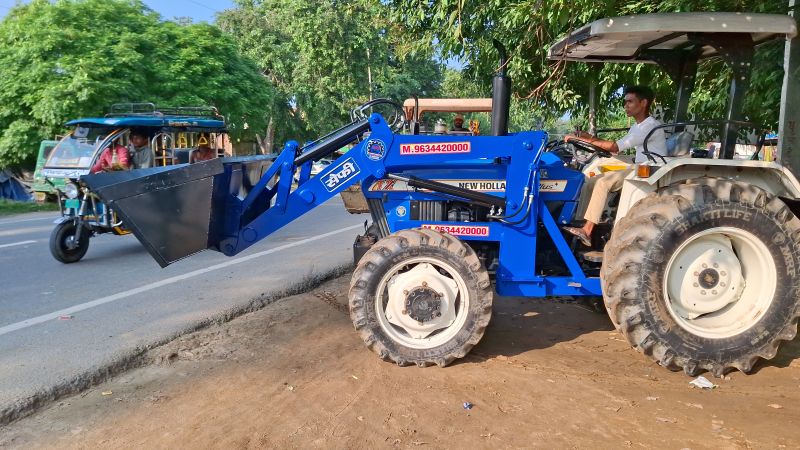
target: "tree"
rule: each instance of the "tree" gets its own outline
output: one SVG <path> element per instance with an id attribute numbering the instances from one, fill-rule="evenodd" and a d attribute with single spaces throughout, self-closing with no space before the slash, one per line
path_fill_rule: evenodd
<path id="1" fill-rule="evenodd" d="M 31 163 L 39 142 L 61 132 L 65 121 L 79 117 L 102 115 L 112 103 L 149 101 L 169 105 L 214 105 L 227 115 L 233 136 L 246 136 L 245 121 L 252 127 L 263 125 L 274 107 L 275 91 L 261 75 L 254 63 L 240 54 L 234 41 L 215 27 L 207 24 L 180 24 L 162 21 L 160 17 L 138 0 L 34 0 L 27 4 L 15 6 L 0 24 L 0 167 Z"/>
<path id="2" fill-rule="evenodd" d="M 431 47 L 414 52 L 396 53 L 397 38 L 386 20 L 387 9 L 380 0 L 361 0 L 349 1 L 327 0 L 312 2 L 301 0 L 236 0 L 236 7 L 219 14 L 218 21 L 221 28 L 235 37 L 243 52 L 257 61 L 264 74 L 283 95 L 295 112 L 293 122 L 275 128 L 286 137 L 311 138 L 328 132 L 349 120 L 349 110 L 373 97 L 386 96 L 401 101 L 411 94 L 432 95 L 437 91 L 441 76 L 440 64 L 433 60 Z M 373 85 L 368 84 L 370 73 Z"/>
<path id="3" fill-rule="evenodd" d="M 585 64 L 569 64 L 563 67 L 546 59 L 547 49 L 555 40 L 577 27 L 596 19 L 636 13 L 694 11 L 738 11 L 786 13 L 786 1 L 765 2 L 756 0 L 718 0 L 711 2 L 696 0 L 615 0 L 599 2 L 594 0 L 555 0 L 548 2 L 537 0 L 486 0 L 479 2 L 467 2 L 463 0 L 444 0 L 433 2 L 414 0 L 387 0 L 392 9 L 391 19 L 402 32 L 413 39 L 409 44 L 409 49 L 429 46 L 431 42 L 438 42 L 444 57 L 458 56 L 466 62 L 465 72 L 474 79 L 483 81 L 488 86 L 491 76 L 498 66 L 497 54 L 492 46 L 492 39 L 497 39 L 509 49 L 512 59 L 508 68 L 513 79 L 516 98 L 534 100 L 530 109 L 551 117 L 561 117 L 566 111 L 581 114 L 586 108 L 590 73 Z M 779 41 L 762 46 L 757 52 L 752 81 L 752 90 L 745 104 L 745 113 L 751 120 L 769 125 L 776 125 L 780 90 L 782 46 Z M 598 76 L 601 102 L 600 117 L 605 120 L 607 114 L 615 115 L 619 108 L 619 90 L 624 85 L 643 83 L 652 85 L 663 102 L 669 104 L 674 96 L 672 82 L 654 66 L 609 64 L 603 66 Z M 721 117 L 727 97 L 728 69 L 718 60 L 709 60 L 700 64 L 696 93 L 689 109 L 701 117 Z"/>

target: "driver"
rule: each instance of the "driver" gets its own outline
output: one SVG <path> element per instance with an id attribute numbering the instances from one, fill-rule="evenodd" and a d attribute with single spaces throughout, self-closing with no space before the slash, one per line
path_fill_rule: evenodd
<path id="1" fill-rule="evenodd" d="M 454 119 L 452 128 L 450 128 L 450 131 L 462 132 L 466 132 L 471 131 L 467 128 L 463 127 L 464 122 L 464 118 L 462 114 L 457 114 Z"/>
<path id="2" fill-rule="evenodd" d="M 123 146 L 117 141 L 105 148 L 96 162 L 90 170 L 91 174 L 114 171 L 127 170 L 130 168 L 130 161 L 127 147 Z"/>
<path id="3" fill-rule="evenodd" d="M 646 162 L 648 158 L 644 151 L 643 144 L 648 134 L 662 123 L 650 115 L 650 108 L 654 99 L 654 92 L 650 87 L 637 85 L 628 87 L 624 90 L 624 109 L 627 117 L 633 117 L 636 123 L 631 127 L 627 135 L 617 141 L 609 141 L 596 138 L 587 133 L 582 132 L 565 136 L 565 142 L 579 141 L 613 154 L 635 147 L 636 153 L 634 162 L 637 164 Z M 607 172 L 598 176 L 589 202 L 585 214 L 585 223 L 583 227 L 564 227 L 564 230 L 579 238 L 585 246 L 591 247 L 591 236 L 595 225 L 599 222 L 606 205 L 609 193 L 621 189 L 625 178 L 634 169 L 630 166 L 623 170 Z M 666 154 L 666 141 L 663 129 L 657 129 L 647 141 L 648 151 L 662 155 Z"/>

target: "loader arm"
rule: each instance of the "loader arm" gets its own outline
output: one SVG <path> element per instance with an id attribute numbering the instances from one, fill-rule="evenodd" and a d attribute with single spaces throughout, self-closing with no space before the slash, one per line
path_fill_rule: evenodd
<path id="1" fill-rule="evenodd" d="M 403 177 L 404 171 L 416 168 L 471 161 L 477 164 L 493 164 L 496 158 L 514 161 L 508 165 L 506 198 L 489 194 L 463 189 L 445 191 L 447 187 L 416 179 L 425 190 L 436 192 L 439 188 L 441 194 L 477 202 L 490 203 L 506 211 L 506 204 L 522 205 L 524 192 L 537 156 L 543 147 L 545 135 L 541 133 L 527 133 L 517 136 L 493 137 L 433 136 L 403 135 L 393 134 L 381 115 L 373 114 L 369 119 L 370 137 L 355 146 L 314 177 L 306 177 L 303 165 L 329 154 L 323 147 L 324 142 L 295 159 L 296 143 L 289 142 L 275 163 L 243 201 L 244 212 L 262 195 L 268 181 L 279 173 L 278 186 L 274 196 L 274 205 L 259 215 L 251 218 L 245 214 L 237 230 L 225 230 L 225 238 L 220 241 L 220 251 L 228 255 L 236 254 L 338 194 L 352 184 L 395 176 Z M 301 167 L 300 184 L 291 190 L 291 175 L 297 167 Z M 352 127 L 350 136 L 354 141 L 361 132 L 359 127 Z M 313 159 L 303 155 L 317 153 Z"/>

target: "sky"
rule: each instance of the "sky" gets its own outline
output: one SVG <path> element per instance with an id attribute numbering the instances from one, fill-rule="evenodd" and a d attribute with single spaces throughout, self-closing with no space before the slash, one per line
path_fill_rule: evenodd
<path id="1" fill-rule="evenodd" d="M 233 0 L 142 0 L 147 6 L 161 14 L 164 19 L 172 19 L 176 17 L 189 17 L 196 22 L 214 22 L 215 13 L 232 7 Z M 4 17 L 8 12 L 17 2 L 17 0 L 0 0 L 0 18 Z"/>

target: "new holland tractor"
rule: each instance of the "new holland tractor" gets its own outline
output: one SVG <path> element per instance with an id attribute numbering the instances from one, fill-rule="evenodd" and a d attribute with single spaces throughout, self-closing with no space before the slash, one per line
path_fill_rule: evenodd
<path id="1" fill-rule="evenodd" d="M 404 125 L 402 106 L 381 99 L 355 110 L 354 121 L 303 147 L 290 140 L 274 163 L 260 156 L 218 159 L 197 164 L 82 177 L 82 181 L 116 211 L 162 267 L 207 248 L 234 256 L 357 182 L 362 186 L 374 224 L 354 244 L 357 263 L 349 290 L 349 310 L 355 328 L 372 352 L 399 365 L 444 366 L 465 355 L 480 341 L 491 318 L 494 292 L 506 297 L 602 296 L 611 319 L 632 346 L 665 367 L 692 375 L 707 370 L 718 376 L 734 369 L 749 373 L 758 359 L 774 357 L 781 342 L 795 338 L 800 307 L 800 221 L 797 217 L 800 182 L 782 164 L 754 159 L 733 159 L 739 129 L 746 126 L 740 112 L 756 46 L 769 40 L 794 38 L 797 26 L 790 16 L 722 13 L 669 13 L 601 19 L 576 30 L 551 47 L 551 58 L 579 61 L 659 64 L 674 80 L 678 90 L 668 155 L 648 154 L 651 161 L 629 174 L 618 197 L 612 196 L 606 208 L 606 243 L 600 237 L 588 253 L 560 227 L 580 219 L 581 193 L 599 148 L 572 148 L 540 131 L 507 133 L 511 81 L 502 70 L 494 78 L 491 136 L 420 135 Z M 719 120 L 687 121 L 687 108 L 699 59 L 724 58 L 733 73 L 726 117 Z M 691 158 L 692 139 L 687 126 L 720 126 L 721 151 L 718 158 Z M 311 164 L 352 143 L 356 145 L 318 174 L 310 177 Z M 380 103 L 396 108 L 389 118 L 369 110 Z"/>

